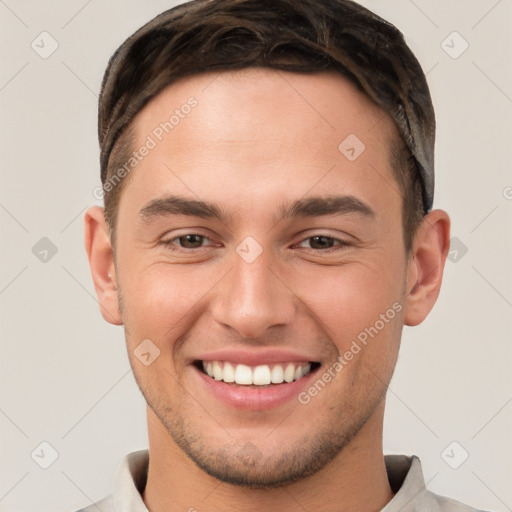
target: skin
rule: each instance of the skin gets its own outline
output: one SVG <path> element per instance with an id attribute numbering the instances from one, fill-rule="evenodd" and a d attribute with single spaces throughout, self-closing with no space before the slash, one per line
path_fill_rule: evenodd
<path id="1" fill-rule="evenodd" d="M 390 165 L 389 146 L 397 130 L 389 117 L 343 77 L 330 72 L 310 75 L 255 68 L 235 72 L 207 73 L 183 79 L 164 90 L 138 114 L 134 122 L 138 148 L 155 127 L 194 95 L 199 104 L 142 160 L 128 178 L 119 205 L 115 253 L 101 207 L 92 207 L 85 214 L 85 241 L 95 287 L 105 320 L 125 328 L 128 353 L 135 377 L 147 401 L 150 465 L 143 499 L 151 512 L 191 509 L 222 511 L 255 510 L 378 511 L 393 498 L 383 460 L 382 431 L 386 389 L 395 367 L 403 325 L 416 325 L 423 321 L 437 300 L 449 244 L 449 217 L 443 210 L 432 210 L 418 229 L 411 254 L 405 254 L 401 222 L 402 200 Z M 190 360 L 208 349 L 278 347 L 307 354 L 320 363 L 319 376 L 350 348 L 351 342 L 397 302 L 403 309 L 305 406 L 294 400 L 267 411 L 239 410 L 217 401 L 202 385 Z M 352 195 L 374 211 L 374 215 L 351 213 L 275 220 L 281 205 L 301 198 Z M 139 212 L 150 201 L 169 194 L 211 202 L 230 214 L 224 221 L 179 215 L 159 215 L 144 220 Z M 352 163 L 337 148 L 347 134 L 356 134 L 365 144 L 366 150 Z M 150 339 L 161 351 L 154 363 L 144 366 L 133 353 L 144 339 Z M 262 253 L 250 264 L 235 249 L 249 235 L 262 247 Z M 195 244 L 175 238 L 187 234 L 203 235 Z M 254 458 L 248 464 L 247 449 Z M 319 234 L 333 239 L 314 239 Z"/>

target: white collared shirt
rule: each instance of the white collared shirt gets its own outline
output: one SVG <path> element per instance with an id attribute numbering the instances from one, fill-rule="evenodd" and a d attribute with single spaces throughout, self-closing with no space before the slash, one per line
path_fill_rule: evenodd
<path id="1" fill-rule="evenodd" d="M 419 458 L 415 456 L 393 455 L 385 455 L 386 468 L 391 488 L 396 493 L 392 500 L 380 511 L 383 512 L 482 512 L 452 499 L 436 495 L 426 489 L 424 478 Z M 147 449 L 131 453 L 124 458 L 119 468 L 114 484 L 113 492 L 106 498 L 77 512 L 149 512 L 142 499 L 142 493 L 146 484 L 149 460 L 149 453 Z"/>

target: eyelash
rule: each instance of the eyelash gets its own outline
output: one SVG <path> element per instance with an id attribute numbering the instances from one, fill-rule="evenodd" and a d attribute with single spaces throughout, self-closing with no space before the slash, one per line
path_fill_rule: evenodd
<path id="1" fill-rule="evenodd" d="M 349 242 L 327 235 L 319 233 L 305 238 L 299 243 L 319 237 L 325 238 L 332 241 L 336 242 L 333 247 L 329 247 L 325 249 L 317 249 L 311 248 L 307 250 L 312 251 L 318 253 L 329 253 L 336 250 L 342 249 L 351 245 Z M 162 241 L 162 244 L 173 251 L 178 252 L 191 252 L 197 249 L 202 249 L 206 248 L 202 246 L 197 248 L 182 248 L 176 249 L 174 246 L 174 242 L 184 237 L 193 235 L 200 237 L 204 240 L 210 240 L 207 236 L 194 233 L 187 233 L 166 241 Z"/>

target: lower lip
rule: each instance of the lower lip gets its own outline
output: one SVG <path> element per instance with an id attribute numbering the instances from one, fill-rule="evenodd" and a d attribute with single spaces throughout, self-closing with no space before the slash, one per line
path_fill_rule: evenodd
<path id="1" fill-rule="evenodd" d="M 318 369 L 317 368 L 298 380 L 293 382 L 269 386 L 247 386 L 231 384 L 216 380 L 203 373 L 198 368 L 193 367 L 206 387 L 208 391 L 221 401 L 230 406 L 239 409 L 255 411 L 260 411 L 275 408 L 297 398 L 299 394 L 309 382 Z"/>

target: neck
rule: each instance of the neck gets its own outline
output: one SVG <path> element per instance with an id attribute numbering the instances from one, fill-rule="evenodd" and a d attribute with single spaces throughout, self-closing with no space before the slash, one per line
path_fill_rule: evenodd
<path id="1" fill-rule="evenodd" d="M 307 510 L 322 512 L 366 512 L 379 511 L 394 497 L 386 473 L 382 448 L 382 430 L 384 401 L 377 409 L 358 434 L 330 463 L 313 475 L 293 484 L 273 489 L 250 489 L 224 483 L 210 476 L 194 464 L 173 441 L 152 410 L 148 408 L 148 425 L 150 458 L 147 483 L 142 497 L 150 512 L 163 512 L 213 510 L 220 512 L 233 512 L 241 510 L 248 512 L 258 512 L 263 509 L 272 512 L 295 512 Z"/>

